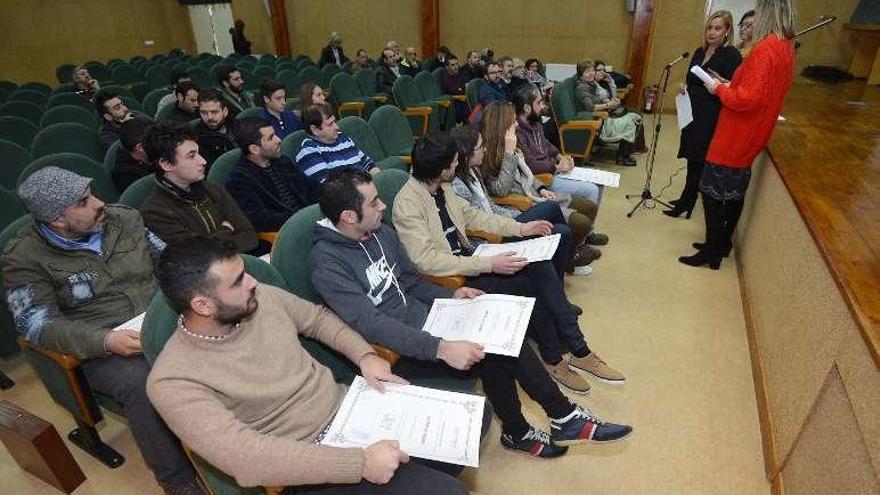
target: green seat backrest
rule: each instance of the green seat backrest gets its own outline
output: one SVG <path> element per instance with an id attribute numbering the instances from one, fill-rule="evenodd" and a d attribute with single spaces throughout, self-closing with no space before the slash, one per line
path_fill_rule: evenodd
<path id="1" fill-rule="evenodd" d="M 163 105 L 158 111 L 155 115 L 157 121 L 167 119 L 173 112 L 177 103 L 177 100 L 172 100 L 172 101 Z"/>
<path id="2" fill-rule="evenodd" d="M 6 357 L 18 352 L 19 348 L 17 341 L 18 333 L 11 315 L 5 302 L 0 305 L 0 357 Z M 15 237 L 22 228 L 32 225 L 32 216 L 22 214 L 15 219 L 0 229 L 0 253 L 4 252 L 7 244 L 11 239 Z M 3 286 L 3 274 L 0 270 L 0 293 L 5 294 L 7 289 Z M 9 205 L 5 196 L 5 191 L 0 190 L 0 194 L 3 198 L 4 205 Z M 3 211 L 0 215 L 6 214 Z"/>
<path id="3" fill-rule="evenodd" d="M 276 75 L 278 80 L 285 85 L 286 93 L 287 98 L 291 98 L 299 94 L 300 87 L 301 85 L 298 71 L 294 69 L 286 69 L 284 70 L 280 70 Z"/>
<path id="4" fill-rule="evenodd" d="M 171 90 L 166 88 L 158 88 L 151 91 L 143 98 L 142 105 L 144 112 L 152 116 L 156 116 L 159 101 L 166 95 L 171 93 Z"/>
<path id="5" fill-rule="evenodd" d="M 144 80 L 134 67 L 123 63 L 124 64 L 115 65 L 111 71 L 111 77 L 116 83 L 126 85 Z"/>
<path id="6" fill-rule="evenodd" d="M 38 126 L 41 117 L 44 111 L 43 107 L 34 103 L 27 101 L 7 101 L 0 105 L 0 116 L 12 116 L 21 118 L 29 121 Z"/>
<path id="7" fill-rule="evenodd" d="M 354 101 L 361 101 L 364 97 L 353 76 L 347 73 L 340 72 L 333 75 L 329 86 L 334 99 L 340 104 L 345 102 Z"/>
<path id="8" fill-rule="evenodd" d="M 249 117 L 259 117 L 262 111 L 262 107 L 256 106 L 256 107 L 244 109 L 236 116 L 236 119 L 241 119 Z M 258 97 L 255 94 L 255 100 L 256 102 Z"/>
<path id="9" fill-rule="evenodd" d="M 117 139 L 118 140 L 114 141 L 108 149 L 104 156 L 103 162 L 103 166 L 106 172 L 112 177 L 113 172 L 115 169 L 117 161 L 117 157 L 118 151 L 121 146 L 121 141 Z"/>
<path id="10" fill-rule="evenodd" d="M 73 74 L 76 68 L 76 66 L 72 64 L 62 64 L 56 68 L 56 77 L 59 83 L 71 82 Z"/>
<path id="11" fill-rule="evenodd" d="M 445 68 L 441 66 L 436 68 L 431 72 L 433 77 L 434 77 L 436 84 L 438 88 L 442 88 L 442 75 L 445 69 Z"/>
<path id="12" fill-rule="evenodd" d="M 66 82 L 61 84 L 60 84 L 55 88 L 53 89 L 52 94 L 53 95 L 61 93 L 72 93 L 76 91 L 75 85 L 71 82 Z"/>
<path id="13" fill-rule="evenodd" d="M 27 82 L 18 87 L 21 89 L 34 90 L 43 94 L 47 97 L 51 94 L 52 88 L 48 85 L 44 83 L 40 82 Z"/>
<path id="14" fill-rule="evenodd" d="M 406 75 L 402 75 L 393 83 L 393 91 L 394 97 L 399 107 L 403 109 L 418 106 L 425 106 L 428 104 L 427 99 L 420 91 L 412 77 Z"/>
<path id="15" fill-rule="evenodd" d="M 294 294 L 301 298 L 314 303 L 319 303 L 320 299 L 309 281 L 308 254 L 311 249 L 314 229 L 316 222 L 323 217 L 318 204 L 314 204 L 298 211 L 285 222 L 279 231 L 272 250 L 271 263 L 283 277 L 287 284 L 288 289 Z"/>
<path id="16" fill-rule="evenodd" d="M 120 98 L 125 104 L 128 109 L 133 112 L 137 111 L 138 112 L 143 112 L 143 109 L 139 100 L 138 100 L 133 96 L 121 95 Z"/>
<path id="17" fill-rule="evenodd" d="M 147 81 L 152 88 L 160 88 L 167 87 L 170 82 L 170 78 L 172 70 L 167 65 L 157 64 L 149 68 L 146 72 L 146 77 Z"/>
<path id="18" fill-rule="evenodd" d="M 235 148 L 224 153 L 217 158 L 209 170 L 207 179 L 224 187 L 226 184 L 232 171 L 242 156 L 242 152 L 240 148 Z"/>
<path id="19" fill-rule="evenodd" d="M 205 68 L 196 66 L 189 70 L 190 76 L 193 82 L 200 88 L 210 88 L 217 82 Z"/>
<path id="20" fill-rule="evenodd" d="M 117 201 L 119 195 L 109 175 L 101 163 L 80 154 L 63 152 L 63 153 L 51 154 L 35 160 L 28 165 L 20 174 L 17 182 L 19 185 L 29 176 L 36 171 L 48 166 L 55 166 L 72 171 L 82 176 L 92 178 L 90 185 L 93 194 L 106 203 L 111 203 Z"/>
<path id="21" fill-rule="evenodd" d="M 328 64 L 323 66 L 320 70 L 322 77 L 322 87 L 329 87 L 332 77 L 338 73 L 343 72 L 341 68 L 335 64 Z"/>
<path id="22" fill-rule="evenodd" d="M 431 73 L 422 71 L 417 74 L 415 78 L 415 82 L 421 94 L 427 99 L 431 99 L 441 97 L 443 96 L 440 86 L 436 81 L 434 77 Z"/>
<path id="23" fill-rule="evenodd" d="M 355 116 L 350 116 L 337 121 L 341 132 L 352 139 L 358 148 L 375 161 L 383 160 L 386 156 L 378 139 L 367 122 L 359 117 Z"/>
<path id="24" fill-rule="evenodd" d="M 152 89 L 147 82 L 143 81 L 132 83 L 130 88 L 136 99 L 141 103 L 145 97 Z"/>
<path id="25" fill-rule="evenodd" d="M 406 117 L 398 108 L 391 105 L 385 105 L 375 110 L 369 119 L 369 123 L 387 156 L 407 156 L 411 155 L 414 139 L 411 129 Z"/>
<path id="26" fill-rule="evenodd" d="M 22 170 L 32 161 L 32 157 L 29 151 L 15 142 L 4 139 L 0 139 L 0 186 L 11 191 L 15 189 L 17 185 L 17 179 Z M 9 207 L 5 199 L 0 204 L 0 208 L 5 208 Z"/>
<path id="27" fill-rule="evenodd" d="M 55 107 L 65 105 L 71 105 L 80 107 L 94 114 L 94 106 L 88 99 L 81 95 L 71 92 L 60 92 L 50 96 L 50 97 L 46 105 L 47 111 Z"/>
<path id="28" fill-rule="evenodd" d="M 60 105 L 48 109 L 41 118 L 40 127 L 45 128 L 51 125 L 61 123 L 73 123 L 80 124 L 96 132 L 100 125 L 97 117 L 94 111 L 89 111 L 81 106 L 69 105 Z M 80 95 L 72 95 L 80 99 L 85 100 Z"/>
<path id="29" fill-rule="evenodd" d="M 473 108 L 479 101 L 479 92 L 485 80 L 477 78 L 478 79 L 473 79 L 467 83 L 466 88 L 466 94 L 468 106 L 469 108 Z"/>
<path id="30" fill-rule="evenodd" d="M 573 120 L 576 113 L 572 93 L 573 89 L 569 80 L 565 80 L 554 87 L 551 102 L 553 113 L 556 119 L 559 124 L 564 124 Z"/>
<path id="31" fill-rule="evenodd" d="M 397 194 L 409 179 L 410 175 L 405 172 L 397 170 L 384 170 L 375 176 L 374 181 L 380 198 L 387 207 L 382 218 L 388 225 L 392 225 L 392 209 L 395 198 Z"/>
<path id="32" fill-rule="evenodd" d="M 31 151 L 34 158 L 40 158 L 50 154 L 70 152 L 80 154 L 99 162 L 103 160 L 104 156 L 99 143 L 97 132 L 83 125 L 74 123 L 57 123 L 44 128 L 36 135 L 32 144 Z"/>
<path id="33" fill-rule="evenodd" d="M 130 90 L 125 87 L 115 84 L 109 85 L 103 85 L 99 92 L 109 91 L 114 93 L 121 98 L 126 97 L 130 98 L 135 99 L 134 95 Z"/>
<path id="34" fill-rule="evenodd" d="M 151 174 L 138 179 L 127 187 L 122 193 L 116 202 L 139 210 L 148 195 L 152 192 L 155 187 L 155 176 Z"/>
<path id="35" fill-rule="evenodd" d="M 16 143 L 28 150 L 30 150 L 33 140 L 40 129 L 37 125 L 30 120 L 15 116 L 0 116 L 0 138 L 8 140 Z"/>
<path id="36" fill-rule="evenodd" d="M 24 101 L 29 102 L 44 108 L 48 102 L 49 95 L 36 90 L 19 88 L 10 94 L 7 98 L 7 102 L 18 101 Z"/>
<path id="37" fill-rule="evenodd" d="M 299 130 L 287 136 L 282 142 L 282 152 L 287 156 L 295 163 L 296 161 L 296 156 L 300 150 L 304 139 L 309 136 L 305 130 Z"/>
<path id="38" fill-rule="evenodd" d="M 368 68 L 357 71 L 354 76 L 357 83 L 361 91 L 364 96 L 372 96 L 378 93 L 378 87 L 377 74 L 375 70 L 371 68 Z"/>
<path id="39" fill-rule="evenodd" d="M 152 364 L 161 351 L 167 341 L 176 329 L 178 314 L 170 305 L 162 292 L 158 290 L 153 297 L 147 311 L 142 328 L 141 337 L 144 354 L 148 361 Z M 287 286 L 282 276 L 269 264 L 257 258 L 242 253 L 247 273 L 255 277 L 260 282 L 287 290 Z"/>
<path id="40" fill-rule="evenodd" d="M 323 78 L 319 69 L 315 66 L 309 65 L 302 69 L 299 75 L 301 84 L 312 83 L 319 85 L 323 85 Z"/>

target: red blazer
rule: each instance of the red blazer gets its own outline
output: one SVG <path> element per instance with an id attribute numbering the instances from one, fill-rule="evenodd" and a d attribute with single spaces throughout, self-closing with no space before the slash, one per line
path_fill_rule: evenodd
<path id="1" fill-rule="evenodd" d="M 786 94 L 793 80 L 795 59 L 792 45 L 789 40 L 770 35 L 756 45 L 736 71 L 729 86 L 719 85 L 716 92 L 722 103 L 722 107 L 717 124 L 706 158 L 707 162 L 735 168 L 750 167 L 756 155 L 764 149 L 775 127 Z"/>

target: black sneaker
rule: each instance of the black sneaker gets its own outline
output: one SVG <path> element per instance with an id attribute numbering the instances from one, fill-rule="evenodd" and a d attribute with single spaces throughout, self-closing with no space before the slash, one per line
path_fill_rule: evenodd
<path id="1" fill-rule="evenodd" d="M 627 425 L 621 425 L 605 422 L 577 405 L 575 410 L 566 421 L 562 422 L 551 418 L 550 422 L 551 430 L 551 441 L 559 445 L 568 445 L 585 442 L 608 442 L 621 439 L 629 435 L 632 431 L 632 427 Z"/>
<path id="2" fill-rule="evenodd" d="M 568 447 L 556 445 L 550 438 L 550 434 L 530 426 L 528 431 L 522 439 L 514 440 L 512 436 L 508 434 L 502 434 L 500 439 L 502 446 L 508 449 L 522 452 L 534 457 L 549 458 L 555 458 L 563 455 L 568 451 Z"/>

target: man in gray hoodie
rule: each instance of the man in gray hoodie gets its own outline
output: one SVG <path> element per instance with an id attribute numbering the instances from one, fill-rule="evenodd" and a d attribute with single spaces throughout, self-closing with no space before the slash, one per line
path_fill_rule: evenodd
<path id="1" fill-rule="evenodd" d="M 518 358 L 483 353 L 481 345 L 466 341 L 447 341 L 422 331 L 430 306 L 436 298 L 473 298 L 483 292 L 465 286 L 454 291 L 428 283 L 419 276 L 393 230 L 381 222 L 386 207 L 379 197 L 370 174 L 356 169 L 348 168 L 335 171 L 323 185 L 319 203 L 324 217 L 315 227 L 315 243 L 310 256 L 311 283 L 327 304 L 350 326 L 363 335 L 367 341 L 385 346 L 402 355 L 394 369 L 398 375 L 408 377 L 477 375 L 482 379 L 485 392 L 502 423 L 501 443 L 504 447 L 547 458 L 563 455 L 568 449 L 565 445 L 587 441 L 609 441 L 621 438 L 631 433 L 631 427 L 603 422 L 581 407 L 570 402 L 560 391 L 529 346 L 523 345 Z M 551 430 L 550 435 L 530 425 L 522 414 L 516 387 L 517 380 L 528 395 L 541 405 L 550 418 Z"/>

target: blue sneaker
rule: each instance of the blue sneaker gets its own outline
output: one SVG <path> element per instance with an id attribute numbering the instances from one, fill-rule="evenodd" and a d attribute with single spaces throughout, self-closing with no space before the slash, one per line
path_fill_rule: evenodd
<path id="1" fill-rule="evenodd" d="M 632 432 L 632 427 L 627 425 L 621 425 L 605 422 L 579 406 L 568 416 L 559 420 L 550 418 L 551 441 L 559 445 L 568 445 L 585 442 L 609 442 L 624 438 Z"/>
<path id="2" fill-rule="evenodd" d="M 550 438 L 548 433 L 531 426 L 523 438 L 516 440 L 509 434 L 501 434 L 501 445 L 508 449 L 523 452 L 535 457 L 548 458 L 555 458 L 563 455 L 568 451 L 568 447 L 556 445 Z"/>

